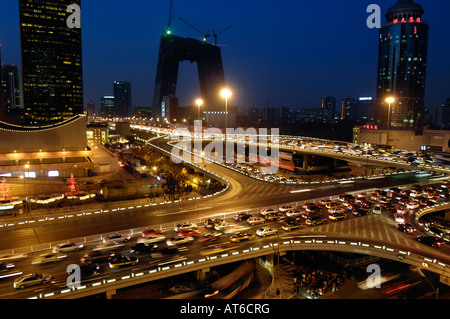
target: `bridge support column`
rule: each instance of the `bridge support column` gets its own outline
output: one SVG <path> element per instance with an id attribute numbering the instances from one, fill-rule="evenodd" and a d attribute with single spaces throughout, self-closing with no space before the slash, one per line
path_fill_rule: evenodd
<path id="1" fill-rule="evenodd" d="M 304 156 L 303 154 L 303 170 L 307 171 L 308 169 L 308 165 L 309 157 L 306 153 Z"/>
<path id="2" fill-rule="evenodd" d="M 205 280 L 206 278 L 206 273 L 210 272 L 210 268 L 203 268 L 205 269 L 198 270 L 196 273 L 196 277 L 197 281 L 201 281 L 200 282 Z"/>
<path id="3" fill-rule="evenodd" d="M 112 290 L 110 290 L 106 291 L 106 297 L 108 300 L 113 298 L 111 297 L 116 294 L 116 290 L 114 289 Z"/>

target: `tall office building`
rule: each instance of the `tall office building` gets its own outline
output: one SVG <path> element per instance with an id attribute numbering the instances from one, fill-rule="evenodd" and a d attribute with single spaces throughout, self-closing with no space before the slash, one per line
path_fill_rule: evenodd
<path id="1" fill-rule="evenodd" d="M 101 99 L 101 113 L 102 117 L 111 118 L 116 116 L 115 111 L 115 97 L 113 96 L 103 96 Z"/>
<path id="2" fill-rule="evenodd" d="M 129 116 L 130 111 L 132 103 L 131 89 L 131 85 L 129 82 L 121 81 L 114 81 L 113 92 L 114 90 L 115 104 L 115 115 L 121 117 L 125 117 Z"/>
<path id="3" fill-rule="evenodd" d="M 0 72 L 0 121 L 3 121 L 4 119 L 4 109 L 3 94 L 3 90 L 2 88 L 3 84 L 2 76 L 2 72 Z M 1 43 L 0 45 L 0 71 L 2 66 L 1 49 Z"/>
<path id="4" fill-rule="evenodd" d="M 421 19 L 425 9 L 411 0 L 400 0 L 386 12 L 387 23 L 381 27 L 379 38 L 378 75 L 377 87 L 377 97 L 378 103 L 375 114 L 375 120 L 379 127 L 411 128 L 421 135 L 423 123 L 425 88 L 428 44 L 428 24 Z M 395 100 L 391 107 L 391 113 L 388 118 L 389 108 L 385 98 L 393 96 Z"/>
<path id="5" fill-rule="evenodd" d="M 327 121 L 333 121 L 336 113 L 336 99 L 335 97 L 327 96 L 322 99 L 322 109 L 326 118 Z"/>
<path id="6" fill-rule="evenodd" d="M 81 28 L 70 28 L 67 22 L 72 12 L 67 12 L 68 7 L 73 4 L 80 5 L 81 0 L 19 0 L 23 79 L 25 112 L 29 119 L 31 124 L 42 122 L 59 121 L 83 113 L 82 51 Z"/>
<path id="7" fill-rule="evenodd" d="M 354 119 L 354 115 L 356 111 L 355 109 L 356 107 L 356 100 L 350 97 L 346 97 L 342 99 L 341 119 L 343 120 L 347 120 Z"/>

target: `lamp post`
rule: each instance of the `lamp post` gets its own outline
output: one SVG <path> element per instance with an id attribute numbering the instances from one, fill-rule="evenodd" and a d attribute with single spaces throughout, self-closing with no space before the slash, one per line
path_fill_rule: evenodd
<path id="1" fill-rule="evenodd" d="M 388 110 L 387 130 L 387 145 L 389 145 L 389 133 L 391 124 L 390 122 L 391 108 L 391 104 L 396 100 L 392 97 L 389 97 L 384 101 L 388 102 L 389 105 Z"/>
<path id="2" fill-rule="evenodd" d="M 228 98 L 232 95 L 231 91 L 227 89 L 223 89 L 221 93 L 222 97 L 226 98 L 225 99 L 225 136 L 227 140 L 226 130 L 228 125 Z"/>
<path id="3" fill-rule="evenodd" d="M 198 107 L 198 120 L 200 120 L 200 109 L 203 104 L 203 100 L 202 99 L 198 99 L 197 98 L 196 103 Z"/>

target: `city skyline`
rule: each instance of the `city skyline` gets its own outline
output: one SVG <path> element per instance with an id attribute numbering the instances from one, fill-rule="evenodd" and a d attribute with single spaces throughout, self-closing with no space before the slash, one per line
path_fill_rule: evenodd
<path id="1" fill-rule="evenodd" d="M 362 1 L 359 5 L 339 4 L 343 9 L 339 18 L 335 15 L 337 4 L 331 3 L 318 14 L 318 4 L 304 4 L 286 1 L 281 9 L 273 7 L 268 1 L 256 6 L 251 1 L 242 6 L 236 6 L 235 14 L 226 16 L 229 8 L 220 3 L 203 10 L 202 1 L 198 1 L 190 6 L 175 0 L 174 5 L 175 16 L 172 26 L 173 33 L 186 37 L 200 38 L 198 33 L 177 18 L 182 17 L 203 29 L 219 31 L 230 25 L 234 26 L 219 37 L 219 43 L 225 43 L 222 48 L 226 83 L 235 91 L 231 103 L 241 106 L 260 107 L 268 104 L 272 107 L 280 106 L 308 108 L 320 106 L 323 96 L 335 96 L 339 102 L 343 97 L 376 96 L 378 29 L 369 29 L 366 25 L 366 20 L 369 15 L 365 10 L 371 1 Z M 141 3 L 135 7 L 113 5 L 105 6 L 99 1 L 95 3 L 82 3 L 84 102 L 92 100 L 99 106 L 101 96 L 110 94 L 110 83 L 120 79 L 133 84 L 133 106 L 151 106 L 152 102 L 160 35 L 166 25 L 169 11 L 169 1 L 154 3 Z M 448 66 L 442 63 L 450 50 L 447 44 L 436 41 L 444 30 L 444 7 L 450 5 L 429 1 L 422 4 L 425 10 L 424 20 L 430 23 L 430 53 L 425 100 L 426 107 L 434 107 L 443 103 L 448 95 L 445 85 Z M 3 53 L 3 64 L 21 64 L 18 13 L 18 0 L 4 6 L 0 36 Z M 193 103 L 199 92 L 196 67 L 186 62 L 180 65 L 179 89 L 177 93 L 182 107 Z M 382 11 L 382 25 L 386 22 L 384 14 L 396 1 L 378 1 Z M 293 42 L 293 50 L 280 50 L 276 43 L 285 46 L 286 41 L 290 41 L 297 34 L 297 42 Z M 141 21 L 139 11 L 152 12 L 149 22 Z M 305 27 L 319 16 L 324 21 L 305 31 Z M 273 14 L 273 24 L 263 22 Z M 245 15 L 254 16 L 255 20 L 244 19 Z M 133 22 L 120 22 L 134 16 Z M 119 23 L 109 24 L 107 17 Z M 312 45 L 308 44 L 314 39 L 319 39 Z M 320 40 L 327 35 L 327 41 Z M 118 40 L 123 45 L 117 46 Z"/>

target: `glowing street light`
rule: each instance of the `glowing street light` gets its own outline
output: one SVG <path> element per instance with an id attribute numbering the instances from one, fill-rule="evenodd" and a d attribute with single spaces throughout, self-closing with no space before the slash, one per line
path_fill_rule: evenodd
<path id="1" fill-rule="evenodd" d="M 202 99 L 198 99 L 197 98 L 196 103 L 198 107 L 198 120 L 200 120 L 200 109 L 203 104 L 203 100 Z"/>
<path id="2" fill-rule="evenodd" d="M 228 99 L 232 94 L 232 92 L 231 91 L 227 89 L 223 89 L 221 92 L 222 97 L 225 98 L 225 131 L 227 128 L 228 124 L 227 119 L 228 113 L 227 108 L 228 110 Z"/>
<path id="3" fill-rule="evenodd" d="M 391 110 L 391 104 L 396 101 L 395 100 L 393 97 L 389 97 L 384 100 L 389 103 L 388 111 L 388 115 L 387 132 L 387 139 L 386 144 L 389 145 L 389 133 L 391 124 L 390 120 Z"/>
<path id="4" fill-rule="evenodd" d="M 388 103 L 389 103 L 388 114 L 388 131 L 390 127 L 391 126 L 390 122 L 391 106 L 392 103 L 396 101 L 395 100 L 393 97 L 389 97 L 384 100 Z"/>

